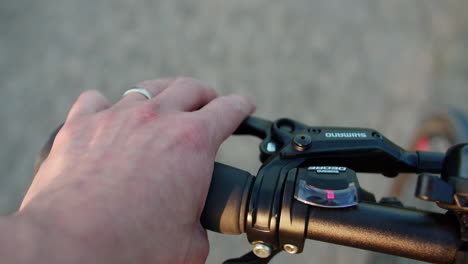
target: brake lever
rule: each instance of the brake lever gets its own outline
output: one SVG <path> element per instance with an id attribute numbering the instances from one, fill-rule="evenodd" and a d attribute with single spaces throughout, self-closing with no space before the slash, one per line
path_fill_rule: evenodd
<path id="1" fill-rule="evenodd" d="M 311 127 L 291 119 L 283 118 L 273 121 L 269 121 L 256 117 L 250 116 L 243 122 L 234 134 L 241 135 L 253 135 L 261 139 L 260 147 L 260 162 L 265 163 L 268 158 L 278 154 L 285 160 L 293 160 L 299 158 L 305 158 L 309 160 L 315 165 L 327 166 L 339 164 L 353 169 L 358 172 L 365 172 L 380 173 L 389 177 L 393 177 L 402 172 L 423 172 L 440 173 L 444 157 L 444 153 L 420 152 L 406 151 L 382 135 L 376 130 L 364 128 L 334 127 Z"/>
<path id="2" fill-rule="evenodd" d="M 273 122 L 267 120 L 252 116 L 249 116 L 244 120 L 236 130 L 234 133 L 236 135 L 252 135 L 257 137 L 261 139 L 265 139 L 270 129 Z"/>

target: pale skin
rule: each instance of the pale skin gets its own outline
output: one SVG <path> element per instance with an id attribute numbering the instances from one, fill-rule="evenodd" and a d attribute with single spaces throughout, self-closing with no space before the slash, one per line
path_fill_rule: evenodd
<path id="1" fill-rule="evenodd" d="M 85 91 L 73 105 L 48 157 L 40 168 L 17 213 L 0 218 L 0 255 L 4 263 L 152 263 L 205 263 L 209 247 L 206 233 L 199 221 L 209 186 L 216 153 L 220 145 L 255 108 L 252 101 L 241 95 L 218 96 L 212 88 L 196 80 L 187 77 L 146 81 L 136 85 L 148 89 L 153 96 L 150 101 L 138 93 L 130 93 L 113 105 L 98 91 Z"/>

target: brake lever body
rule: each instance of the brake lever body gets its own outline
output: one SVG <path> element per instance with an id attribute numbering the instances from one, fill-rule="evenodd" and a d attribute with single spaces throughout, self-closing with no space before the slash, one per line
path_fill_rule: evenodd
<path id="1" fill-rule="evenodd" d="M 410 152 L 406 151 L 383 136 L 375 130 L 362 128 L 324 127 L 311 127 L 290 119 L 282 118 L 273 122 L 255 117 L 248 117 L 234 133 L 244 135 L 252 135 L 262 139 L 260 146 L 260 158 L 262 165 L 258 172 L 252 187 L 245 222 L 245 228 L 248 239 L 252 244 L 261 243 L 275 252 L 283 250 L 282 245 L 295 245 L 295 253 L 301 253 L 304 244 L 309 206 L 291 197 L 285 197 L 284 192 L 293 193 L 296 186 L 295 181 L 299 174 L 297 168 L 311 166 L 339 166 L 348 168 L 358 172 L 367 172 L 380 173 L 386 176 L 393 177 L 402 172 L 441 172 L 444 154 L 436 153 Z M 242 263 L 243 258 L 233 259 L 231 263 Z M 284 233 L 279 230 L 290 230 Z M 261 263 L 267 263 L 269 258 Z M 358 190 L 360 185 L 356 182 Z"/>
<path id="2" fill-rule="evenodd" d="M 364 128 L 332 127 L 311 127 L 290 119 L 282 118 L 273 122 L 255 117 L 248 117 L 234 134 L 252 135 L 264 140 L 260 143 L 260 159 L 264 166 L 268 159 L 275 155 L 279 154 L 281 159 L 291 160 L 301 158 L 311 160 L 312 165 L 331 166 L 339 164 L 359 172 L 380 173 L 389 177 L 394 177 L 403 172 L 423 172 L 440 173 L 443 165 L 444 154 L 440 153 L 406 151 L 375 130 Z"/>

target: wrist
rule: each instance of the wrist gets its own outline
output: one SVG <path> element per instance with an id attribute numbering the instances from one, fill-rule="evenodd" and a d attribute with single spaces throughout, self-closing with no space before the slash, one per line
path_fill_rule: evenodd
<path id="1" fill-rule="evenodd" d="M 38 230 L 30 224 L 28 220 L 17 214 L 12 214 L 14 215 L 0 217 L 0 256 L 2 256 L 2 262 L 9 263 L 31 263 L 35 262 L 35 256 L 39 253 L 38 247 L 39 243 L 37 243 L 38 234 Z"/>
<path id="2" fill-rule="evenodd" d="M 107 242 L 110 242 L 109 236 L 98 230 L 91 219 L 83 219 L 49 207 L 47 209 L 40 206 L 30 206 L 28 205 L 15 215 L 9 216 L 6 220 L 9 226 L 14 228 L 15 243 L 7 247 L 12 249 L 9 254 L 14 254 L 16 258 L 10 263 L 68 263 L 72 264 L 77 263 L 119 263 L 114 261 L 112 251 Z M 18 253 L 17 248 L 24 248 L 25 253 Z M 24 255 L 20 258 L 23 262 L 18 262 L 18 254 Z"/>

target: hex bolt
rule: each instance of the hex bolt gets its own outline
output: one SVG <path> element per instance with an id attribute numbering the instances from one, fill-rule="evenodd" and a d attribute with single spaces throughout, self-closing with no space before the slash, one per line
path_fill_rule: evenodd
<path id="1" fill-rule="evenodd" d="M 298 247 L 294 245 L 290 244 L 287 244 L 283 245 L 284 252 L 285 251 L 290 254 L 296 254 L 298 251 Z"/>
<path id="2" fill-rule="evenodd" d="M 295 149 L 299 151 L 303 151 L 307 149 L 309 147 L 312 142 L 312 138 L 308 135 L 304 134 L 302 134 L 294 137 L 293 141 L 293 145 Z"/>
<path id="3" fill-rule="evenodd" d="M 253 248 L 252 250 L 255 255 L 260 258 L 267 258 L 271 256 L 272 250 L 270 247 L 260 242 L 254 242 L 253 244 Z"/>

